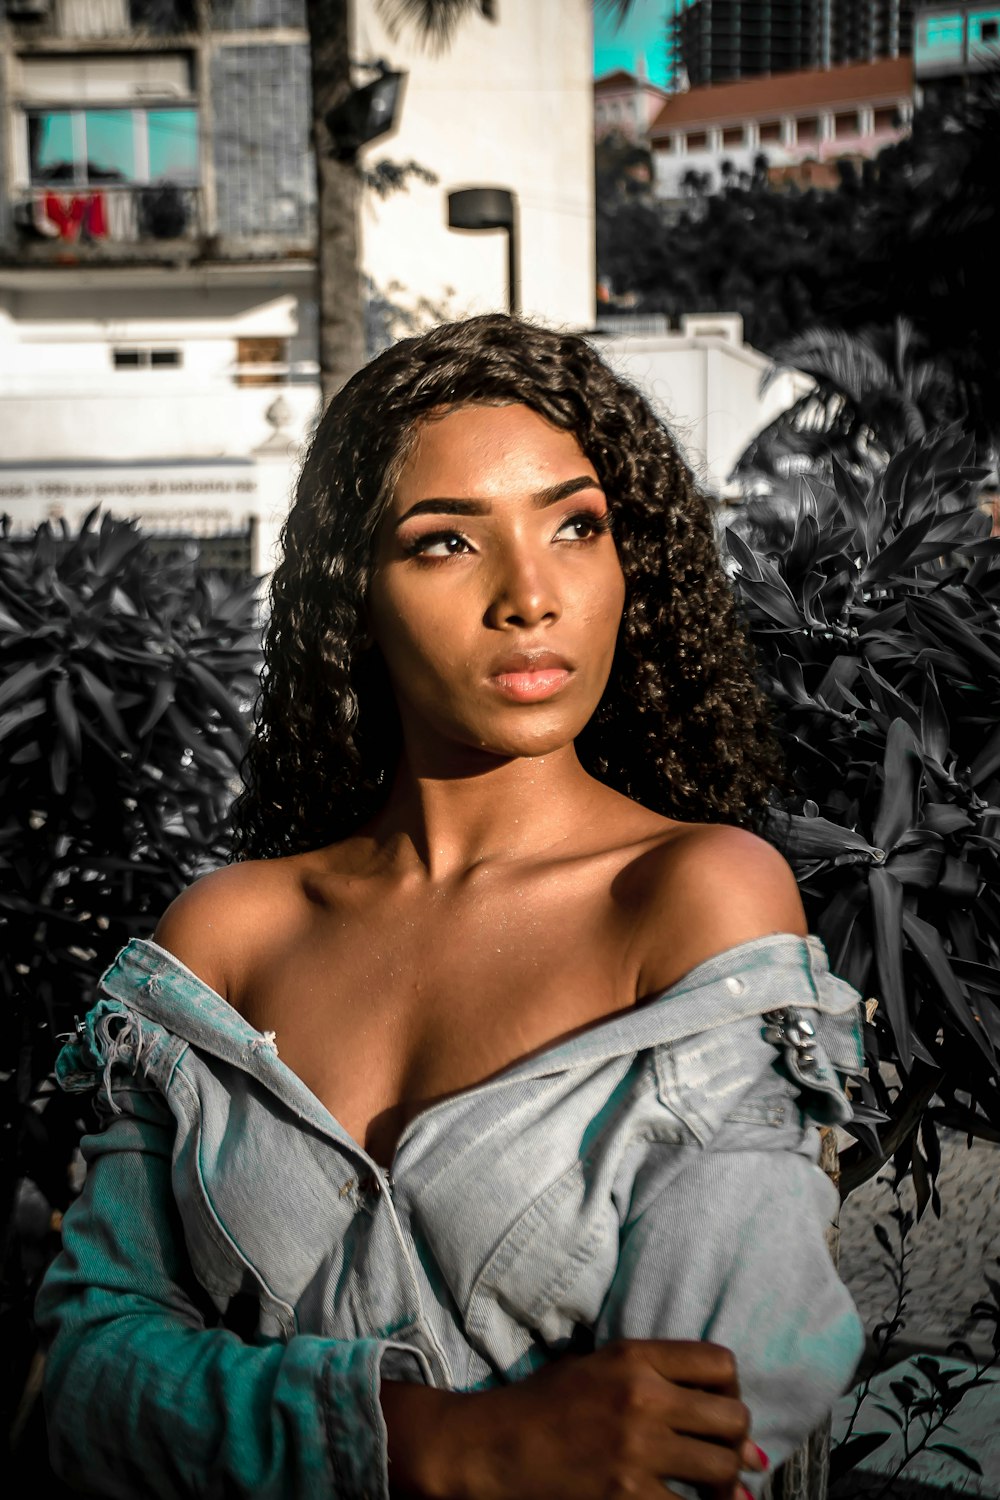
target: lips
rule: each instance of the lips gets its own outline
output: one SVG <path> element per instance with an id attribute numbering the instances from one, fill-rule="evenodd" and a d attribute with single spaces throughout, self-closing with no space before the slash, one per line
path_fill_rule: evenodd
<path id="1" fill-rule="evenodd" d="M 507 653 L 489 675 L 489 679 L 504 697 L 516 702 L 536 702 L 550 698 L 568 682 L 573 669 L 566 659 L 553 652 L 539 649 Z"/>

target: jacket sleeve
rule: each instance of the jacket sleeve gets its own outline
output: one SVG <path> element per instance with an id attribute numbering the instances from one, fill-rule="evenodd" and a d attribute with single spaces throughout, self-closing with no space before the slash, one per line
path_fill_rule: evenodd
<path id="1" fill-rule="evenodd" d="M 187 1496 L 250 1497 L 262 1500 L 388 1500 L 386 1432 L 379 1401 L 381 1360 L 386 1350 L 406 1347 L 382 1340 L 341 1341 L 297 1334 L 284 1343 L 250 1347 L 225 1328 L 209 1328 L 199 1308 L 207 1305 L 191 1271 L 170 1183 L 174 1119 L 158 1090 L 135 1085 L 116 1087 L 107 1126 L 82 1144 L 88 1170 L 83 1191 L 64 1217 L 62 1250 L 43 1282 L 35 1312 L 47 1349 L 44 1393 L 53 1463 L 58 1474 L 110 1500 L 174 1500 Z M 412 1378 L 431 1380 L 421 1355 L 405 1350 L 420 1368 Z"/>
<path id="2" fill-rule="evenodd" d="M 686 1144 L 648 1146 L 621 1218 L 620 1258 L 595 1330 L 598 1343 L 617 1337 L 709 1340 L 735 1354 L 743 1399 L 751 1411 L 753 1437 L 775 1467 L 825 1419 L 853 1376 L 863 1349 L 864 1331 L 856 1309 L 832 1262 L 825 1236 L 839 1209 L 838 1191 L 819 1165 L 820 1136 L 817 1124 L 845 1124 L 852 1114 L 840 1080 L 862 1069 L 860 1014 L 856 992 L 828 973 L 824 959 L 812 969 L 819 1009 L 801 1011 L 787 1000 L 773 1010 L 772 991 L 761 999 L 761 1016 L 670 1045 L 656 1058 L 659 1100 L 671 1118 L 685 1127 Z M 756 1494 L 764 1480 L 746 1474 L 743 1482 Z"/>

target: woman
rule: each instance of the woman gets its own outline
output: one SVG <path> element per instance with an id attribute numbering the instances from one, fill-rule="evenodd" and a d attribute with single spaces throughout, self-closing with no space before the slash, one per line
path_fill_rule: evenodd
<path id="1" fill-rule="evenodd" d="M 64 1086 L 99 1089 L 106 1129 L 86 1141 L 89 1175 L 40 1298 L 54 1462 L 105 1495 L 543 1497 L 740 1493 L 823 1418 L 857 1363 L 860 1327 L 822 1240 L 835 1195 L 817 1166 L 816 1121 L 848 1117 L 836 1072 L 860 1068 L 855 993 L 829 975 L 820 944 L 807 937 L 794 878 L 778 853 L 743 826 L 761 818 L 776 767 L 766 716 L 713 547 L 709 515 L 662 425 L 583 340 L 491 315 L 398 344 L 361 371 L 327 409 L 305 467 L 273 583 L 261 706 L 236 821 L 239 862 L 198 882 L 168 909 L 151 943 L 132 942 L 104 977 L 100 999 L 59 1061 Z"/>

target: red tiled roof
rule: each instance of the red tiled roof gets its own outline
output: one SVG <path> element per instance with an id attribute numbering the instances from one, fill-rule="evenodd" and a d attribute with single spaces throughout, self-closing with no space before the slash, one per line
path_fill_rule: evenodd
<path id="1" fill-rule="evenodd" d="M 652 124 L 650 134 L 654 140 L 679 128 L 772 117 L 805 109 L 892 100 L 913 92 L 913 65 L 911 56 L 832 68 L 777 74 L 693 89 L 669 96 Z"/>

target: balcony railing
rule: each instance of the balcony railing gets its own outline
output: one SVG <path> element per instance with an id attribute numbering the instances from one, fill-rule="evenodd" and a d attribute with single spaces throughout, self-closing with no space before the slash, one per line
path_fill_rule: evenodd
<path id="1" fill-rule="evenodd" d="M 85 41 L 136 35 L 174 35 L 192 32 L 198 28 L 195 0 L 0 0 L 0 7 L 15 27 L 22 26 L 31 37 L 55 37 Z"/>
<path id="2" fill-rule="evenodd" d="M 15 204 L 15 218 L 23 243 L 50 244 L 56 249 L 72 246 L 139 246 L 145 243 L 193 240 L 202 234 L 201 193 L 199 188 L 169 184 L 142 186 L 103 185 L 77 186 L 56 183 L 27 190 Z"/>

